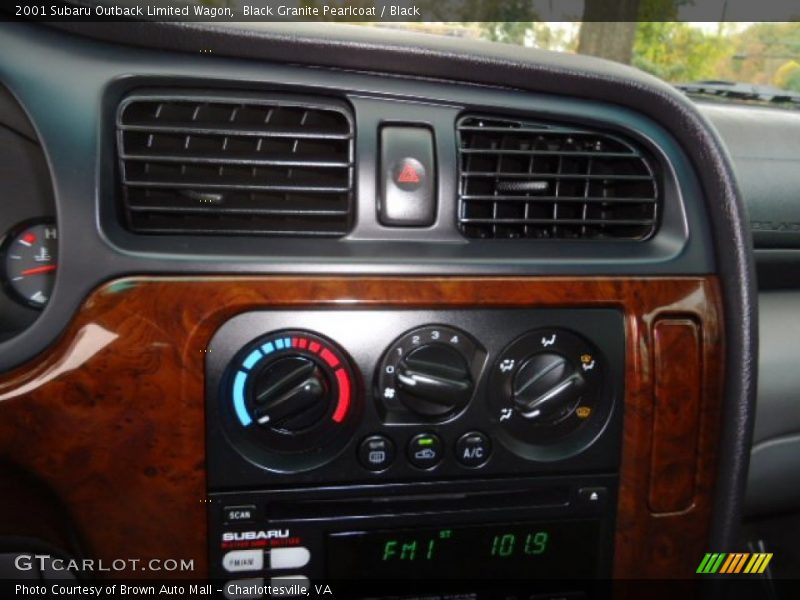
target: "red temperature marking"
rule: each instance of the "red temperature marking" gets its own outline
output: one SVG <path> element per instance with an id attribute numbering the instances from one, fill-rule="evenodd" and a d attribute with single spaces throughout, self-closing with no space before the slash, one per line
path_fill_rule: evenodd
<path id="1" fill-rule="evenodd" d="M 339 362 L 335 355 L 326 348 L 323 348 L 320 354 L 321 358 L 332 368 L 336 368 L 338 366 Z"/>
<path id="2" fill-rule="evenodd" d="M 30 232 L 27 232 L 21 239 L 29 244 L 33 244 L 36 240 L 36 235 Z"/>
<path id="3" fill-rule="evenodd" d="M 291 339 L 291 346 L 297 348 L 299 345 L 298 341 L 299 342 L 298 338 L 294 337 L 292 338 Z"/>
<path id="4" fill-rule="evenodd" d="M 305 338 L 298 338 L 299 348 L 304 349 L 306 349 L 308 345 L 308 340 Z"/>
<path id="5" fill-rule="evenodd" d="M 309 346 L 309 350 L 314 353 L 318 352 L 320 348 L 320 344 L 314 341 L 311 341 Z"/>
<path id="6" fill-rule="evenodd" d="M 36 267 L 24 270 L 19 274 L 22 276 L 26 276 L 45 273 L 55 271 L 58 265 L 43 265 L 45 266 Z"/>
<path id="7" fill-rule="evenodd" d="M 337 405 L 332 417 L 333 421 L 340 424 L 344 419 L 348 411 L 350 402 L 351 390 L 349 376 L 344 368 L 340 368 L 335 373 L 339 387 L 339 397 Z"/>

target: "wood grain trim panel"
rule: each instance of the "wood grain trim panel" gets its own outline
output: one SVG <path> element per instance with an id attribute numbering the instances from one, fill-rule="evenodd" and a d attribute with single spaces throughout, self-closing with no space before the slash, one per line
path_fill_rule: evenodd
<path id="1" fill-rule="evenodd" d="M 241 312 L 266 308 L 407 307 L 530 307 L 611 306 L 625 311 L 627 357 L 623 452 L 614 569 L 616 577 L 689 577 L 703 553 L 710 520 L 722 397 L 723 342 L 719 282 L 714 278 L 596 278 L 230 277 L 154 278 L 136 277 L 111 282 L 91 294 L 58 343 L 32 363 L 0 376 L 0 458 L 26 470 L 46 484 L 67 504 L 91 555 L 108 561 L 122 557 L 194 559 L 198 578 L 207 573 L 204 462 L 203 356 L 213 332 L 226 320 Z M 692 505 L 683 512 L 653 515 L 648 505 L 654 416 L 653 325 L 661 314 L 683 314 L 701 324 L 703 364 L 696 458 L 696 487 Z"/>
<path id="2" fill-rule="evenodd" d="M 693 319 L 673 316 L 658 319 L 654 327 L 654 412 L 652 463 L 650 478 L 649 505 L 653 513 L 679 512 L 688 509 L 694 500 L 696 472 L 696 453 L 700 423 L 698 417 L 702 399 L 701 393 L 702 381 L 701 331 Z"/>

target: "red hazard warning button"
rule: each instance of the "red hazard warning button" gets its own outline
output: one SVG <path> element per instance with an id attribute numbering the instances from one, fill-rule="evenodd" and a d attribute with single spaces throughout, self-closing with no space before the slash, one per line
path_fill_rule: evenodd
<path id="1" fill-rule="evenodd" d="M 381 129 L 381 150 L 380 154 L 381 168 L 380 194 L 378 200 L 379 220 L 384 225 L 394 227 L 428 227 L 434 223 L 436 210 L 435 163 L 432 132 L 428 128 L 411 126 L 389 126 Z"/>
<path id="2" fill-rule="evenodd" d="M 407 158 L 401 162 L 397 170 L 397 174 L 395 178 L 395 183 L 404 187 L 400 184 L 412 184 L 408 187 L 418 187 L 424 175 L 424 167 L 417 161 L 415 159 Z"/>

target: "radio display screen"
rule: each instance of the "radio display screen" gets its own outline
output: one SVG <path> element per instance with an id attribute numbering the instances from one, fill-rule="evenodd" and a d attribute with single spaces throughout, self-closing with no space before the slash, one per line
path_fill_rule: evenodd
<path id="1" fill-rule="evenodd" d="M 473 578 L 478 579 L 501 578 L 562 578 L 591 578 L 597 576 L 600 522 L 593 520 L 558 521 L 446 526 L 429 528 L 343 532 L 329 534 L 327 539 L 328 577 L 345 579 L 426 578 L 430 579 Z"/>

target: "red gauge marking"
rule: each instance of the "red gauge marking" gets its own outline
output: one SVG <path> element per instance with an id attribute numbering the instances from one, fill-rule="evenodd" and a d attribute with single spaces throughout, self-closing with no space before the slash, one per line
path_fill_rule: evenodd
<path id="1" fill-rule="evenodd" d="M 55 271 L 58 265 L 53 264 L 51 265 L 46 265 L 32 268 L 21 271 L 20 276 L 27 276 L 45 273 Z"/>
<path id="2" fill-rule="evenodd" d="M 36 240 L 36 235 L 31 232 L 29 232 L 24 235 L 23 235 L 21 239 L 29 244 L 33 244 Z"/>
<path id="3" fill-rule="evenodd" d="M 299 347 L 302 349 L 306 349 L 308 345 L 308 340 L 305 338 L 299 338 Z"/>
<path id="4" fill-rule="evenodd" d="M 339 387 L 339 399 L 332 417 L 333 421 L 340 424 L 344 419 L 349 409 L 351 394 L 351 389 L 349 376 L 344 368 L 340 368 L 335 373 Z"/>
<path id="5" fill-rule="evenodd" d="M 320 344 L 314 341 L 311 341 L 309 346 L 309 350 L 314 353 L 318 352 L 320 348 Z"/>
<path id="6" fill-rule="evenodd" d="M 299 346 L 298 339 L 297 337 L 293 337 L 292 339 L 291 337 L 291 346 L 295 348 Z"/>
<path id="7" fill-rule="evenodd" d="M 335 355 L 327 348 L 323 348 L 320 354 L 321 358 L 332 368 L 336 368 L 338 366 L 339 362 Z"/>

